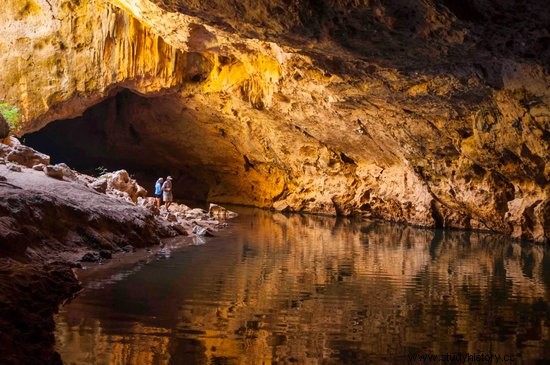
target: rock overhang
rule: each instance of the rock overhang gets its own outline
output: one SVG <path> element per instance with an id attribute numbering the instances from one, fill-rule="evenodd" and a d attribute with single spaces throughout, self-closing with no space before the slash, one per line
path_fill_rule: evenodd
<path id="1" fill-rule="evenodd" d="M 36 129 L 48 121 L 75 116 L 120 88 L 127 88 L 147 98 L 131 105 L 139 128 L 122 136 L 124 140 L 136 135 L 173 145 L 174 165 L 181 160 L 194 160 L 192 169 L 205 172 L 200 180 L 209 180 L 209 196 L 221 201 L 331 214 L 358 214 L 430 226 L 494 229 L 527 239 L 546 240 L 548 233 L 548 138 L 548 70 L 539 61 L 512 54 L 500 61 L 475 44 L 475 28 L 462 22 L 438 3 L 424 4 L 417 18 L 405 19 L 397 12 L 398 2 L 351 7 L 347 13 L 340 10 L 348 3 L 336 1 L 333 9 L 310 10 L 300 2 L 292 3 L 290 16 L 277 15 L 276 6 L 261 2 L 253 13 L 246 1 L 241 8 L 231 9 L 217 2 L 191 4 L 188 9 L 176 2 L 154 4 L 146 0 L 81 1 L 81 9 L 99 9 L 96 15 L 84 11 L 69 19 L 70 28 L 60 20 L 56 39 L 79 38 L 81 48 L 71 45 L 57 71 L 66 84 L 39 88 L 26 94 L 27 130 Z M 348 28 L 344 37 L 337 37 L 342 18 L 357 28 L 357 13 L 368 19 L 355 37 Z M 146 119 L 169 121 L 164 132 L 154 132 Z M 258 17 L 274 12 L 261 33 Z M 205 11 L 211 8 L 228 10 L 217 18 Z M 82 54 L 93 56 L 82 73 Z M 358 40 L 366 32 L 372 36 L 362 43 Z M 57 13 L 62 13 L 65 2 L 61 1 Z M 309 24 L 302 14 L 311 14 Z M 314 23 L 310 31 L 299 31 Z M 47 62 L 41 70 L 51 69 Z"/>

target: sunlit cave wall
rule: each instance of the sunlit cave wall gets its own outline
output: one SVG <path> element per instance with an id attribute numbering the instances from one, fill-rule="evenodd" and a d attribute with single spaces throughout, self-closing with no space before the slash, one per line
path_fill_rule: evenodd
<path id="1" fill-rule="evenodd" d="M 147 171 L 150 180 L 162 173 L 185 177 L 177 190 L 185 195 L 207 195 L 208 200 L 327 214 L 353 214 L 427 226 L 492 229 L 518 237 L 543 241 L 550 236 L 550 149 L 549 145 L 550 101 L 547 42 L 548 6 L 544 0 L 534 0 L 527 5 L 509 0 L 498 6 L 489 1 L 473 0 L 463 6 L 455 1 L 394 0 L 382 1 L 252 1 L 106 0 L 56 1 L 36 0 L 32 11 L 20 12 L 24 4 L 19 0 L 10 0 L 0 19 L 6 24 L 0 44 L 0 57 L 6 67 L 0 73 L 1 97 L 20 107 L 24 119 L 19 134 L 38 131 L 52 121 L 85 116 L 98 128 L 98 120 L 105 124 L 104 142 L 91 134 L 80 146 L 95 142 L 92 156 L 108 155 L 100 165 Z M 64 148 L 74 143 L 71 136 Z M 37 29 L 30 35 L 25 29 Z M 96 119 L 87 116 L 99 112 Z"/>

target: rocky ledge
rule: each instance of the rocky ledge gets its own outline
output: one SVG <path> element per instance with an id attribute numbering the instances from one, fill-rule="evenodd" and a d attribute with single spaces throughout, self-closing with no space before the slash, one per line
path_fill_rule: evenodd
<path id="1" fill-rule="evenodd" d="M 62 362 L 53 350 L 53 315 L 60 303 L 74 295 L 81 288 L 72 268 L 80 266 L 80 261 L 98 261 L 142 247 L 162 244 L 161 239 L 178 235 L 206 235 L 226 225 L 215 218 L 235 216 L 220 206 L 212 205 L 209 213 L 202 209 L 192 209 L 182 204 L 173 204 L 168 212 L 164 207 L 159 211 L 146 196 L 148 192 L 123 170 L 106 174 L 97 178 L 78 173 L 64 164 L 51 165 L 49 157 L 19 143 L 17 139 L 10 137 L 0 142 L 0 259 L 0 351 L 3 364 L 38 363 L 50 364 Z"/>

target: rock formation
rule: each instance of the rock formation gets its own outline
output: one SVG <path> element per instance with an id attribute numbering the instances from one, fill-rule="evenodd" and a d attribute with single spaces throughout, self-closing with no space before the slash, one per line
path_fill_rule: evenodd
<path id="1" fill-rule="evenodd" d="M 312 1 L 134 0 L 9 0 L 0 18 L 1 97 L 22 109 L 24 122 L 18 134 L 37 131 L 56 120 L 85 117 L 65 123 L 67 142 L 84 141 L 75 147 L 91 156 L 102 155 L 144 168 L 161 167 L 204 190 L 209 200 L 328 214 L 354 214 L 426 226 L 490 229 L 528 240 L 547 241 L 550 234 L 549 169 L 550 145 L 549 9 L 545 1 L 437 0 L 336 0 Z M 97 134 L 84 134 L 69 124 L 86 123 Z M 84 113 L 95 104 L 102 114 Z"/>
<path id="2" fill-rule="evenodd" d="M 0 329 L 0 349 L 2 364 L 56 364 L 62 362 L 53 350 L 53 313 L 57 311 L 58 305 L 80 289 L 79 282 L 70 268 L 81 262 L 112 258 L 113 254 L 133 251 L 135 247 L 144 247 L 158 245 L 161 239 L 178 235 L 192 235 L 195 229 L 216 230 L 225 224 L 211 218 L 206 211 L 189 208 L 180 204 L 174 204 L 169 213 L 163 208 L 159 213 L 145 204 L 134 204 L 148 193 L 124 170 L 109 173 L 97 178 L 78 173 L 64 163 L 49 165 L 50 157 L 21 144 L 15 137 L 0 141 Z M 105 186 L 102 192 L 97 191 L 99 186 Z M 170 213 L 175 217 L 169 220 Z"/>

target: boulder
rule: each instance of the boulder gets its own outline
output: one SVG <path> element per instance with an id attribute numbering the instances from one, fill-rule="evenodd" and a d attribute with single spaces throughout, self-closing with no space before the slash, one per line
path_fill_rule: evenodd
<path id="1" fill-rule="evenodd" d="M 98 192 L 105 194 L 107 189 L 108 184 L 106 179 L 98 179 L 92 182 L 93 183 L 88 184 L 89 187 Z"/>
<path id="2" fill-rule="evenodd" d="M 187 205 L 175 203 L 172 203 L 170 207 L 170 209 L 172 212 L 179 213 L 184 213 L 188 212 L 191 208 L 190 209 Z"/>
<path id="3" fill-rule="evenodd" d="M 176 224 L 172 224 L 171 227 L 179 234 L 184 236 L 188 236 L 189 234 L 187 231 L 186 227 L 181 224 L 177 223 Z"/>
<path id="4" fill-rule="evenodd" d="M 11 147 L 10 150 L 6 155 L 6 159 L 11 162 L 12 162 L 31 168 L 35 165 L 40 164 L 44 164 L 46 165 L 50 163 L 50 158 L 49 156 L 39 152 L 30 147 L 20 144 L 18 144 Z"/>
<path id="5" fill-rule="evenodd" d="M 58 168 L 63 172 L 63 176 L 68 179 L 72 181 L 78 180 L 77 179 L 77 173 L 64 163 L 59 163 L 55 165 Z"/>
<path id="6" fill-rule="evenodd" d="M 136 182 L 136 180 L 131 178 L 126 170 L 120 170 L 115 172 L 103 175 L 99 178 L 103 178 L 107 180 L 107 192 L 118 191 L 126 193 L 129 198 L 133 203 L 137 203 L 137 199 L 140 197 L 145 198 L 147 195 L 147 190 L 145 189 Z"/>
<path id="7" fill-rule="evenodd" d="M 230 211 L 223 207 L 219 205 L 211 203 L 209 206 L 209 210 L 208 212 L 210 216 L 210 217 L 223 218 L 221 219 L 229 218 L 233 218 L 237 216 L 238 216 L 238 214 L 234 212 Z"/>
<path id="8" fill-rule="evenodd" d="M 195 209 L 191 209 L 185 212 L 185 216 L 186 218 L 199 219 L 207 219 L 208 217 L 208 213 L 204 210 L 200 208 L 193 208 Z"/>
<path id="9" fill-rule="evenodd" d="M 35 164 L 37 165 L 32 166 L 32 169 L 38 171 L 44 171 L 44 169 L 46 166 L 45 164 L 41 163 L 39 164 Z"/>
<path id="10" fill-rule="evenodd" d="M 63 171 L 60 167 L 53 165 L 46 165 L 43 170 L 46 175 L 53 178 L 60 180 L 63 180 Z"/>
<path id="11" fill-rule="evenodd" d="M 127 192 L 120 191 L 115 189 L 111 190 L 107 189 L 107 195 L 117 198 L 131 204 L 135 204 L 136 202 L 133 201 L 130 196 Z"/>
<path id="12" fill-rule="evenodd" d="M 145 197 L 147 198 L 138 197 L 137 201 L 137 205 L 145 208 L 152 212 L 155 216 L 160 214 L 160 210 L 158 208 L 156 204 L 156 199 L 152 197 Z"/>
<path id="13" fill-rule="evenodd" d="M 137 205 L 140 206 L 147 208 L 151 208 L 149 207 L 154 206 L 156 207 L 156 199 L 153 197 L 148 197 L 142 198 L 144 197 L 138 197 L 137 201 Z"/>

